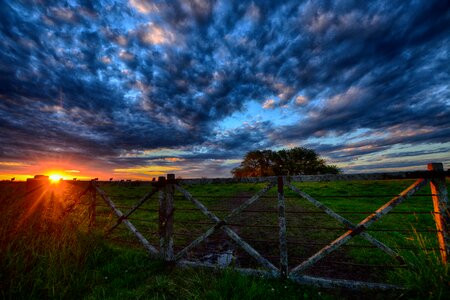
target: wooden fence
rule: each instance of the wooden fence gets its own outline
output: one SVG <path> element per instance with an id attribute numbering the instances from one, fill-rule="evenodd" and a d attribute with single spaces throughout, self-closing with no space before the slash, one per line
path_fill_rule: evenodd
<path id="1" fill-rule="evenodd" d="M 120 225 L 125 225 L 133 234 L 139 242 L 151 256 L 161 258 L 169 263 L 185 267 L 197 267 L 218 268 L 222 266 L 188 259 L 188 254 L 215 233 L 221 231 L 259 264 L 259 267 L 249 268 L 234 268 L 246 274 L 289 279 L 302 284 L 310 284 L 322 287 L 342 287 L 354 289 L 363 288 L 392 289 L 401 288 L 390 284 L 318 277 L 304 275 L 306 271 L 343 246 L 356 236 L 362 237 L 374 247 L 382 251 L 399 262 L 404 262 L 404 258 L 394 249 L 385 244 L 367 232 L 369 227 L 425 186 L 430 185 L 433 204 L 433 211 L 440 254 L 443 262 L 447 263 L 450 249 L 449 228 L 450 221 L 448 197 L 445 178 L 450 176 L 450 171 L 444 171 L 442 164 L 434 163 L 428 165 L 428 171 L 364 174 L 320 175 L 309 175 L 251 178 L 189 179 L 177 180 L 173 173 L 152 183 L 152 189 L 124 213 L 94 180 L 81 195 L 90 194 L 93 200 L 90 211 L 91 223 L 95 224 L 95 198 L 100 196 L 117 217 L 115 224 L 106 231 L 110 233 Z M 297 187 L 292 183 L 301 182 L 347 181 L 362 180 L 390 180 L 392 179 L 417 179 L 414 183 L 398 194 L 358 223 L 354 223 Z M 285 196 L 285 189 L 290 190 L 343 225 L 346 229 L 344 233 L 294 267 L 289 268 Z M 230 222 L 232 218 L 240 214 L 250 206 L 258 201 L 276 185 L 277 190 L 278 246 L 279 250 L 278 265 L 273 263 L 236 232 Z M 186 189 L 185 185 L 209 184 L 213 183 L 266 183 L 264 187 L 237 207 L 231 210 L 227 216 L 219 217 Z M 209 220 L 210 227 L 177 252 L 174 249 L 174 228 L 175 198 L 176 193 L 187 200 Z M 132 223 L 130 216 L 155 194 L 159 195 L 159 226 L 159 245 L 151 244 Z"/>

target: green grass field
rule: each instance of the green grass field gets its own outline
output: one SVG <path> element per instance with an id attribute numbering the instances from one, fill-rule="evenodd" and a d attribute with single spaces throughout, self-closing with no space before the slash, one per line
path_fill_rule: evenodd
<path id="1" fill-rule="evenodd" d="M 45 195 L 41 200 L 31 203 L 20 197 L 25 191 L 24 183 L 1 184 L 0 209 L 3 221 L 0 234 L 1 267 L 0 279 L 1 297 L 5 299 L 31 298 L 146 299 L 293 299 L 362 297 L 365 292 L 331 291 L 302 286 L 286 281 L 247 277 L 232 271 L 214 272 L 208 270 L 172 268 L 160 261 L 150 259 L 123 224 L 107 237 L 103 233 L 118 220 L 98 197 L 96 228 L 89 228 L 87 205 L 89 197 L 83 197 L 82 202 L 69 212 L 64 211 L 82 188 L 70 186 Z M 437 251 L 418 249 L 423 248 L 432 249 L 437 247 L 430 192 L 428 186 L 370 227 L 369 233 L 404 256 L 409 265 L 407 269 L 359 236 L 305 273 L 316 276 L 385 282 L 414 287 L 411 291 L 391 294 L 370 292 L 371 297 L 447 298 L 449 290 L 448 268 L 440 264 Z M 413 182 L 414 181 L 369 181 L 314 183 L 295 183 L 296 186 L 353 222 L 359 222 Z M 345 228 L 300 197 L 285 189 L 286 202 L 289 267 L 293 267 L 345 232 Z M 265 257 L 278 267 L 278 243 L 276 188 L 272 188 L 267 194 L 241 214 L 230 220 L 230 227 Z M 266 185 L 262 184 L 217 184 L 184 186 L 187 190 L 220 218 L 224 216 Z M 174 246 L 176 253 L 213 224 L 188 201 L 176 192 L 174 222 Z M 158 197 L 156 194 L 129 218 L 152 245 L 158 246 Z M 231 248 L 236 256 L 235 265 L 255 268 L 259 267 L 248 255 L 219 232 L 187 255 L 191 259 L 200 259 L 207 253 Z M 150 185 L 142 185 L 99 183 L 101 187 L 124 212 L 151 189 Z"/>

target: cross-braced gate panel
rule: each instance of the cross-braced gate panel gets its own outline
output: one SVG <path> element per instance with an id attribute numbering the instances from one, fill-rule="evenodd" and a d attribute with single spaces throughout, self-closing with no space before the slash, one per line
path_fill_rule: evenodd
<path id="1" fill-rule="evenodd" d="M 226 223 L 233 217 L 240 213 L 259 199 L 263 195 L 275 185 L 271 182 L 267 186 L 246 201 L 240 206 L 236 208 L 228 215 L 222 219 L 218 218 L 215 214 L 211 212 L 199 201 L 193 197 L 189 192 L 178 185 L 174 186 L 179 192 L 183 194 L 185 198 L 192 202 L 199 210 L 215 224 L 209 228 L 206 232 L 201 235 L 177 254 L 175 255 L 175 259 L 178 260 L 184 257 L 187 253 L 206 239 L 211 235 L 218 230 L 222 230 L 230 238 L 258 262 L 269 271 L 275 273 L 279 272 L 278 268 L 273 265 L 270 261 L 265 258 L 249 244 L 244 240 L 233 230 Z"/>
<path id="2" fill-rule="evenodd" d="M 350 229 L 302 263 L 294 268 L 290 272 L 290 276 L 295 276 L 314 264 L 346 243 L 355 236 L 360 235 L 363 237 L 375 246 L 398 260 L 404 261 L 396 252 L 364 231 L 371 225 L 402 202 L 411 196 L 421 188 L 428 183 L 429 180 L 419 179 L 411 186 L 385 204 L 372 214 L 357 224 L 356 225 L 347 220 L 307 194 L 298 189 L 290 183 L 288 185 L 291 189 L 310 202 L 340 222 L 347 226 Z"/>

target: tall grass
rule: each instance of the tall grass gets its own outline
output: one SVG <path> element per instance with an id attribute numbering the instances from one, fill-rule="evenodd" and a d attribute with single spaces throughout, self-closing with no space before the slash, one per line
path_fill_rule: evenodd
<path id="1" fill-rule="evenodd" d="M 409 290 L 405 293 L 405 298 L 412 299 L 450 299 L 450 278 L 449 265 L 443 263 L 439 253 L 434 251 L 428 251 L 424 250 L 423 252 L 410 252 L 405 255 L 406 260 L 410 266 L 408 269 L 398 269 L 390 274 L 390 280 L 396 283 L 399 283 Z M 413 243 L 417 248 L 425 248 L 429 243 L 425 237 L 415 231 L 415 239 Z"/>
<path id="2" fill-rule="evenodd" d="M 0 292 L 1 298 L 8 299 L 59 298 L 77 298 L 85 288 L 89 288 L 89 282 L 92 277 L 86 265 L 93 262 L 97 257 L 103 246 L 100 239 L 93 233 L 88 234 L 86 225 L 84 224 L 85 212 L 83 206 L 70 214 L 65 213 L 65 203 L 61 203 L 62 198 L 56 196 L 52 193 L 48 192 L 39 194 L 31 198 L 16 198 L 2 199 L 0 207 L 2 222 L 0 229 Z"/>

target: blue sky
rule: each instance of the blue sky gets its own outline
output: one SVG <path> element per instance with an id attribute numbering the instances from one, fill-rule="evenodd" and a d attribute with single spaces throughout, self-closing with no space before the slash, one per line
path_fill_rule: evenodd
<path id="1" fill-rule="evenodd" d="M 326 159 L 348 173 L 422 169 L 430 162 L 442 162 L 450 168 L 450 10 L 448 1 L 277 1 L 156 1 L 136 0 L 6 1 L 0 2 L 0 177 L 5 178 L 55 170 L 68 176 L 114 178 L 148 178 L 171 172 L 183 177 L 227 177 L 246 152 L 258 149 L 277 149 L 301 146 L 313 149 Z"/>

